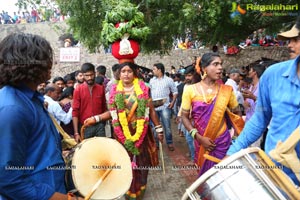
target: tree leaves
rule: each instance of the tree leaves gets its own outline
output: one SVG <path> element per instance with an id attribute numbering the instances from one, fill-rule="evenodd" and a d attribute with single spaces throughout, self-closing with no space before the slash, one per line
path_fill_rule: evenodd
<path id="1" fill-rule="evenodd" d="M 70 32 L 74 35 L 75 39 L 79 40 L 93 53 L 103 46 L 107 46 L 113 39 L 120 36 L 118 32 L 111 34 L 108 32 L 113 31 L 113 27 L 102 22 L 105 20 L 115 23 L 121 20 L 131 19 L 135 22 L 129 25 L 133 27 L 144 22 L 150 34 L 141 35 L 141 30 L 132 28 L 131 32 L 132 36 L 136 36 L 142 38 L 141 45 L 142 52 L 158 52 L 165 55 L 172 47 L 174 37 L 186 37 L 186 31 L 189 30 L 192 38 L 200 40 L 208 45 L 223 44 L 229 43 L 238 44 L 240 40 L 244 40 L 256 30 L 264 28 L 266 33 L 277 33 L 284 27 L 290 27 L 295 21 L 296 17 L 285 11 L 278 11 L 276 12 L 287 13 L 287 16 L 264 16 L 264 12 L 260 11 L 247 10 L 246 14 L 238 14 L 234 17 L 231 17 L 233 7 L 233 3 L 237 3 L 245 10 L 247 4 L 252 3 L 256 5 L 281 4 L 295 4 L 295 0 L 241 0 L 237 1 L 227 0 L 141 0 L 78 0 L 56 0 L 63 14 L 71 16 L 67 21 L 70 27 Z M 26 5 L 30 2 L 38 4 L 38 0 L 25 0 L 20 2 L 22 6 Z M 106 14 L 118 6 L 120 11 L 115 13 Z M 133 4 L 137 7 L 126 6 Z M 275 11 L 270 11 L 271 15 Z M 131 28 L 126 27 L 127 31 Z"/>

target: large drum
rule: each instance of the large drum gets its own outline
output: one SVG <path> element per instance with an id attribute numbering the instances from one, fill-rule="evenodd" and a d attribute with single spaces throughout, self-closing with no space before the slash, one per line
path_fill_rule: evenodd
<path id="1" fill-rule="evenodd" d="M 103 181 L 93 195 L 91 199 L 114 199 L 118 198 L 127 192 L 132 182 L 132 171 L 131 162 L 128 154 L 124 147 L 117 141 L 113 139 L 102 137 L 95 137 L 93 138 L 85 139 L 70 153 L 66 159 L 67 166 L 66 183 L 68 191 L 75 189 L 82 196 L 87 196 L 91 191 L 95 184 L 105 172 L 107 169 L 113 169 Z"/>
<path id="2" fill-rule="evenodd" d="M 256 147 L 245 149 L 229 157 L 213 167 L 195 181 L 186 191 L 182 198 L 182 200 L 189 198 L 193 200 L 197 199 L 214 200 L 223 200 L 227 199 L 234 200 L 240 199 L 243 200 L 247 199 L 251 200 L 258 199 L 271 200 L 276 199 L 300 199 L 300 193 L 299 189 L 282 170 L 277 167 L 263 151 Z"/>

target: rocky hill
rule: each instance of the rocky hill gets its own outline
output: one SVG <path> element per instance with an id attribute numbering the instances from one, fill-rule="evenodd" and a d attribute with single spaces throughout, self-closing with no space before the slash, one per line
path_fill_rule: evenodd
<path id="1" fill-rule="evenodd" d="M 27 33 L 38 34 L 46 38 L 51 44 L 55 52 L 55 63 L 53 67 L 52 76 L 61 76 L 79 69 L 82 64 L 86 62 L 90 62 L 96 65 L 96 66 L 101 64 L 110 67 L 118 61 L 109 53 L 104 53 L 103 49 L 98 53 L 90 54 L 84 47 L 80 46 L 80 60 L 77 62 L 62 62 L 60 59 L 60 50 L 63 46 L 63 41 L 59 41 L 59 37 L 64 34 L 68 33 L 68 26 L 63 22 L 57 23 L 45 22 L 45 23 L 6 25 L 0 25 L 0 41 L 7 35 L 14 32 L 23 32 Z M 221 48 L 220 53 L 223 60 L 223 67 L 227 68 L 244 66 L 263 57 L 278 60 L 288 60 L 288 52 L 286 47 L 246 47 L 246 49 L 242 49 L 237 55 L 225 55 Z M 193 62 L 194 56 L 198 56 L 210 51 L 210 49 L 206 48 L 205 49 L 195 50 L 172 50 L 169 55 L 160 56 L 156 54 L 144 55 L 141 52 L 135 61 L 138 64 L 152 69 L 153 63 L 161 62 L 165 65 L 168 71 L 172 65 L 178 69 L 179 65 L 187 66 Z"/>

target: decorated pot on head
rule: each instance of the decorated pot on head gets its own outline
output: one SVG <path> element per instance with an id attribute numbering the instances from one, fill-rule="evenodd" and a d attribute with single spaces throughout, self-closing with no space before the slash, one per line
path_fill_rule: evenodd
<path id="1" fill-rule="evenodd" d="M 101 40 L 105 47 L 111 46 L 112 54 L 115 58 L 119 60 L 119 63 L 130 62 L 134 62 L 134 60 L 138 55 L 140 48 L 139 42 L 147 37 L 151 30 L 144 24 L 144 16 L 142 12 L 138 11 L 138 7 L 135 6 L 127 1 L 122 1 L 115 7 L 109 12 L 106 13 L 105 19 L 103 22 L 103 29 L 101 33 Z"/>
<path id="2" fill-rule="evenodd" d="M 140 49 L 139 44 L 138 42 L 132 39 L 128 39 L 130 38 L 130 34 L 126 33 L 122 36 L 121 40 L 116 40 L 118 41 L 113 42 L 112 47 L 112 54 L 115 58 L 119 60 L 119 63 L 130 62 L 134 62 L 134 57 L 135 59 L 138 55 Z M 127 22 L 121 22 L 123 23 L 118 23 L 114 26 L 117 28 L 118 28 L 121 26 L 125 26 Z"/>

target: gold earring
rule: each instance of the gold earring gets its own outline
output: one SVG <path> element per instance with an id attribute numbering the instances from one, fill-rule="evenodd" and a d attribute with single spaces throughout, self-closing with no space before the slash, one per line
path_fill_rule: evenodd
<path id="1" fill-rule="evenodd" d="M 204 80 L 207 76 L 207 74 L 205 70 L 202 76 L 202 73 L 201 75 L 201 79 Z"/>

